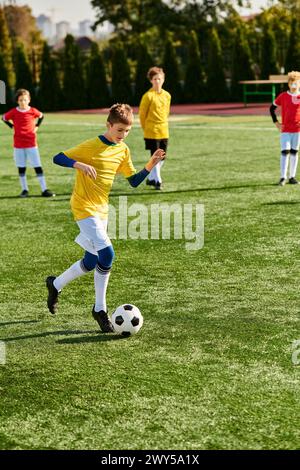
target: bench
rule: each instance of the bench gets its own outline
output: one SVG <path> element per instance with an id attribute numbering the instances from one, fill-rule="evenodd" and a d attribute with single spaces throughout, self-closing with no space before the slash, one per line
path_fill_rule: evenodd
<path id="1" fill-rule="evenodd" d="M 272 102 L 276 99 L 276 86 L 289 82 L 288 81 L 287 75 L 270 75 L 268 80 L 249 80 L 239 81 L 239 83 L 243 85 L 243 98 L 244 106 L 247 106 L 247 96 L 259 96 L 264 95 L 271 96 Z M 257 89 L 259 85 L 270 85 L 270 89 L 262 91 Z M 257 88 L 253 91 L 249 91 L 248 86 L 254 86 Z"/>

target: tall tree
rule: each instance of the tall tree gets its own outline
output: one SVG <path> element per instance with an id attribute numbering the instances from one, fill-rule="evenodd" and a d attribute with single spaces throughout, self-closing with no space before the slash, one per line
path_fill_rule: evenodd
<path id="1" fill-rule="evenodd" d="M 214 102 L 226 101 L 229 96 L 228 89 L 226 83 L 224 68 L 223 55 L 220 41 L 217 30 L 214 28 L 211 29 L 209 40 L 209 50 L 207 72 L 207 100 Z"/>
<path id="2" fill-rule="evenodd" d="M 45 111 L 55 111 L 60 109 L 62 104 L 62 97 L 61 90 L 58 73 L 57 62 L 51 55 L 50 48 L 45 41 L 43 49 L 41 69 L 40 79 L 38 91 L 38 102 L 40 107 Z"/>
<path id="3" fill-rule="evenodd" d="M 17 43 L 14 52 L 14 59 L 16 78 L 16 83 L 15 85 L 16 89 L 23 88 L 29 90 L 31 96 L 33 102 L 35 98 L 35 91 L 33 85 L 32 75 L 29 64 L 28 58 L 23 43 Z"/>
<path id="4" fill-rule="evenodd" d="M 130 70 L 126 55 L 123 47 L 119 44 L 114 47 L 112 61 L 112 98 L 114 102 L 126 103 L 131 104 L 132 102 L 132 92 L 131 83 Z"/>
<path id="5" fill-rule="evenodd" d="M 285 71 L 288 72 L 294 70 L 300 70 L 300 38 L 299 23 L 298 19 L 294 16 L 291 23 L 291 29 L 288 48 L 286 56 L 285 65 Z"/>
<path id="6" fill-rule="evenodd" d="M 37 28 L 36 18 L 32 14 L 31 8 L 27 5 L 20 6 L 15 4 L 11 2 L 11 4 L 4 4 L 4 11 L 9 31 L 9 34 L 13 41 L 20 40 L 24 45 L 26 49 L 32 48 L 32 46 L 39 44 L 42 48 L 42 35 L 41 31 Z"/>
<path id="7" fill-rule="evenodd" d="M 154 62 L 150 54 L 147 46 L 144 42 L 140 42 L 138 46 L 137 62 L 135 78 L 135 104 L 139 104 L 142 96 L 151 86 L 148 78 L 147 77 L 147 73 L 150 68 L 154 66 Z"/>
<path id="8" fill-rule="evenodd" d="M 82 60 L 79 48 L 72 35 L 68 34 L 65 39 L 65 44 L 63 62 L 63 72 L 64 76 L 63 81 L 63 93 L 64 105 L 66 109 L 83 109 L 86 105 L 86 91 Z"/>
<path id="9" fill-rule="evenodd" d="M 202 67 L 201 58 L 198 40 L 196 33 L 193 30 L 191 33 L 190 42 L 188 50 L 188 60 L 185 77 L 184 90 L 184 97 L 186 102 L 193 103 L 197 103 L 205 100 L 204 72 Z"/>
<path id="10" fill-rule="evenodd" d="M 13 65 L 12 52 L 12 45 L 6 20 L 3 8 L 0 6 L 0 54 L 2 57 L 2 63 L 3 61 L 2 69 L 5 68 L 5 78 L 7 88 L 13 88 L 15 81 L 15 77 Z"/>
<path id="11" fill-rule="evenodd" d="M 268 24 L 265 24 L 263 31 L 262 45 L 261 58 L 261 79 L 268 79 L 270 74 L 275 74 L 279 73 L 279 70 L 276 58 L 276 47 L 275 36 L 273 32 Z"/>
<path id="12" fill-rule="evenodd" d="M 177 59 L 175 49 L 171 40 L 168 36 L 165 47 L 165 51 L 164 55 L 163 66 L 166 76 L 165 80 L 164 87 L 172 96 L 172 103 L 176 104 L 182 102 L 182 90 L 179 77 L 179 68 Z"/>
<path id="13" fill-rule="evenodd" d="M 97 44 L 93 42 L 91 49 L 91 53 L 89 61 L 87 65 L 87 103 L 89 108 L 100 108 L 109 106 L 110 102 L 110 97 L 106 79 L 106 75 L 104 63 Z"/>
<path id="14" fill-rule="evenodd" d="M 242 85 L 238 83 L 241 80 L 250 80 L 255 78 L 253 70 L 253 66 L 250 48 L 244 31 L 241 26 L 237 28 L 233 43 L 232 58 L 231 83 L 231 93 L 232 99 L 237 100 L 242 100 Z"/>

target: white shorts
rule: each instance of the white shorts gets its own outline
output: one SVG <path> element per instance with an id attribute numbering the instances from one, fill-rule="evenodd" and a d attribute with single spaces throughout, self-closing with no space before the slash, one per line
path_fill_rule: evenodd
<path id="1" fill-rule="evenodd" d="M 282 150 L 289 150 L 293 149 L 295 150 L 299 150 L 300 138 L 300 132 L 296 132 L 292 133 L 283 132 L 280 137 L 281 149 Z"/>
<path id="2" fill-rule="evenodd" d="M 23 168 L 27 166 L 27 158 L 29 164 L 32 168 L 41 167 L 41 161 L 39 152 L 38 147 L 32 147 L 30 148 L 14 148 L 14 157 L 15 163 L 17 167 L 23 167 Z"/>
<path id="3" fill-rule="evenodd" d="M 112 244 L 107 234 L 107 219 L 102 219 L 99 217 L 91 217 L 93 216 L 77 221 L 80 231 L 79 235 L 76 237 L 75 242 L 79 244 L 83 249 L 95 255 L 98 255 L 98 251 L 112 245 Z"/>

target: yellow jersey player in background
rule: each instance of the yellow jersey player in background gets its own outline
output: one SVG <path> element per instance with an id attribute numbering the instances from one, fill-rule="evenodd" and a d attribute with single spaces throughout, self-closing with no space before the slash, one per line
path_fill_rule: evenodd
<path id="1" fill-rule="evenodd" d="M 147 76 L 152 85 L 152 88 L 144 94 L 140 102 L 139 111 L 140 122 L 144 132 L 145 148 L 150 151 L 151 155 L 158 149 L 163 149 L 166 153 L 167 149 L 169 136 L 168 119 L 170 111 L 171 96 L 167 91 L 162 89 L 163 84 L 165 79 L 165 75 L 163 69 L 158 67 L 153 67 L 149 69 Z M 161 161 L 153 168 L 146 181 L 147 184 L 153 186 L 159 191 L 162 187 L 161 168 L 164 161 Z"/>
<path id="2" fill-rule="evenodd" d="M 76 180 L 71 199 L 71 208 L 80 232 L 75 241 L 85 250 L 84 258 L 76 262 L 58 277 L 52 276 L 47 277 L 46 284 L 48 291 L 47 305 L 49 310 L 52 314 L 56 313 L 59 293 L 69 282 L 94 270 L 95 304 L 92 310 L 92 315 L 99 325 L 102 332 L 113 332 L 113 327 L 109 318 L 106 303 L 106 292 L 114 255 L 113 247 L 107 233 L 108 201 L 109 195 L 116 173 L 121 173 L 126 177 L 132 187 L 137 187 L 147 176 L 153 168 L 157 164 L 163 159 L 165 154 L 164 150 L 158 149 L 140 172 L 136 172 L 132 162 L 129 148 L 123 141 L 128 136 L 133 120 L 132 108 L 126 104 L 116 104 L 111 107 L 107 120 L 107 129 L 105 133 L 58 154 L 54 158 L 54 163 L 62 166 L 76 169 Z"/>

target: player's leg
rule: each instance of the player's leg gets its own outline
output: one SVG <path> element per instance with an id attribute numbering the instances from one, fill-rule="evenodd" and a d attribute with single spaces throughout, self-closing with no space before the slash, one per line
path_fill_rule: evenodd
<path id="1" fill-rule="evenodd" d="M 26 151 L 27 156 L 31 166 L 32 167 L 34 168 L 35 172 L 41 188 L 43 198 L 44 197 L 51 197 L 56 195 L 47 189 L 46 181 L 43 170 L 41 165 L 41 161 L 38 147 L 33 147 L 31 148 L 27 148 Z"/>
<path id="2" fill-rule="evenodd" d="M 292 184 L 299 184 L 298 180 L 296 179 L 296 175 L 298 163 L 298 153 L 300 141 L 300 133 L 294 133 L 293 132 L 291 141 L 290 160 L 290 172 L 289 183 Z"/>
<path id="3" fill-rule="evenodd" d="M 158 147 L 155 139 L 144 139 L 145 141 L 145 148 L 150 151 L 150 157 L 151 157 Z M 156 184 L 156 174 L 153 170 L 155 169 L 152 169 L 149 174 L 146 180 L 146 184 L 151 186 L 155 186 Z"/>
<path id="4" fill-rule="evenodd" d="M 291 146 L 291 134 L 289 133 L 281 133 L 280 139 L 281 147 L 280 168 L 280 179 L 278 184 L 282 186 L 284 185 L 287 177 L 287 171 L 288 167 L 289 157 Z"/>
<path id="5" fill-rule="evenodd" d="M 26 156 L 24 150 L 25 149 L 14 148 L 14 160 L 16 165 L 18 169 L 19 179 L 22 191 L 20 195 L 23 198 L 28 197 L 29 191 L 28 192 L 28 187 L 26 175 Z"/>
<path id="6" fill-rule="evenodd" d="M 94 269 L 96 265 L 98 260 L 97 256 L 91 253 L 86 251 L 83 259 L 77 261 L 73 264 L 65 271 L 57 277 L 53 276 L 49 276 L 46 280 L 46 285 L 48 289 L 48 298 L 47 303 L 49 310 L 52 314 L 56 313 L 58 301 L 58 296 L 62 289 L 69 283 L 75 279 L 83 275 L 88 273 Z"/>
<path id="7" fill-rule="evenodd" d="M 153 170 L 157 169 L 156 170 L 156 182 L 155 189 L 158 190 L 162 189 L 162 182 L 161 171 L 162 167 L 164 164 L 164 160 L 162 160 L 155 166 Z M 159 148 L 165 151 L 166 153 L 168 144 L 168 139 L 161 139 L 158 143 L 157 148 Z"/>
<path id="8" fill-rule="evenodd" d="M 95 304 L 92 311 L 93 318 L 97 321 L 102 332 L 113 332 L 114 330 L 108 315 L 108 312 L 106 300 L 106 294 L 111 270 L 114 257 L 114 251 L 110 241 L 107 235 L 107 220 L 102 220 L 98 220 L 98 224 L 102 226 L 100 230 L 100 235 L 98 241 L 99 250 L 97 250 L 98 255 L 98 259 L 95 271 L 94 272 L 95 298 Z"/>

